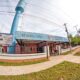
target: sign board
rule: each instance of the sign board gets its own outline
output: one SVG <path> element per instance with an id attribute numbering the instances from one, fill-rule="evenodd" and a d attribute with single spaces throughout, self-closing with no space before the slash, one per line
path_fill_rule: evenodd
<path id="1" fill-rule="evenodd" d="M 12 35 L 2 34 L 0 34 L 0 45 L 11 45 L 12 43 L 13 38 Z"/>

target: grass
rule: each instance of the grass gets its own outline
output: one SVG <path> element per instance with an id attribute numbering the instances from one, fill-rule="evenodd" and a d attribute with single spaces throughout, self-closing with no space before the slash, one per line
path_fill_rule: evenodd
<path id="1" fill-rule="evenodd" d="M 72 53 L 74 51 L 68 51 L 61 54 L 62 55 L 66 55 Z"/>
<path id="2" fill-rule="evenodd" d="M 80 52 L 78 52 L 73 55 L 77 56 L 80 56 Z"/>
<path id="3" fill-rule="evenodd" d="M 46 58 L 43 59 L 34 61 L 35 60 L 31 61 L 23 62 L 18 62 L 20 63 L 16 62 L 15 63 L 13 62 L 0 62 L 0 65 L 3 66 L 19 66 L 26 65 L 35 64 L 47 61 L 49 60 Z"/>
<path id="4" fill-rule="evenodd" d="M 64 80 L 80 80 L 80 64 L 73 63 L 64 61 L 64 62 L 53 67 L 49 68 L 49 69 L 34 73 L 22 75 L 12 76 L 0 76 L 0 80 L 61 80 L 62 77 L 63 79 Z"/>
<path id="5" fill-rule="evenodd" d="M 62 53 L 61 55 L 65 55 L 70 54 L 76 50 L 78 48 L 74 49 L 73 50 Z"/>

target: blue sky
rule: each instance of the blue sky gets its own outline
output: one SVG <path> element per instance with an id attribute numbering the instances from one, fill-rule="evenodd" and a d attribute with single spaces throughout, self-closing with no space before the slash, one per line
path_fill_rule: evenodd
<path id="1" fill-rule="evenodd" d="M 66 36 L 66 34 L 63 24 L 66 23 L 67 23 L 67 26 L 70 33 L 74 35 L 76 34 L 76 30 L 74 26 L 77 25 L 78 25 L 77 27 L 79 30 L 80 26 L 80 9 L 79 9 L 80 7 L 79 2 L 80 4 L 80 0 L 30 0 L 29 2 L 28 0 L 26 7 L 25 6 L 25 11 L 21 17 L 19 25 L 17 30 L 20 31 L 35 32 L 39 33 L 43 33 L 55 35 L 60 36 Z M 0 15 L 0 30 L 1 30 L 0 32 L 4 32 L 9 33 L 10 31 L 11 25 L 14 17 L 15 12 L 15 8 L 19 0 L 0 0 L 0 12 L 1 10 Z M 13 12 L 14 12 L 14 13 L 10 13 Z"/>

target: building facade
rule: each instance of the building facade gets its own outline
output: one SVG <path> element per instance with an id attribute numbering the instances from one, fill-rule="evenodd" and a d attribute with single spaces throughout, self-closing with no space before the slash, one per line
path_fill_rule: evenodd
<path id="1" fill-rule="evenodd" d="M 68 39 L 63 37 L 49 35 L 45 34 L 35 33 L 27 32 L 23 32 L 17 31 L 15 34 L 16 42 L 15 51 L 16 52 L 12 54 L 36 54 L 34 53 L 38 54 L 36 53 L 43 53 L 47 51 L 45 51 L 46 47 L 49 48 L 49 54 L 52 55 L 59 54 L 59 52 L 61 49 L 62 48 L 68 48 L 69 44 L 68 43 Z M 3 53 L 9 54 L 9 52 L 8 48 L 11 47 L 12 47 L 11 44 L 12 40 L 12 36 L 8 34 L 0 34 L 2 35 L 6 35 L 7 38 L 4 38 L 7 39 L 8 38 L 9 39 L 4 41 L 4 39 L 1 43 L 1 39 L 0 42 L 0 53 L 1 51 L 3 55 Z M 1 38 L 2 40 L 3 38 L 4 37 Z"/>

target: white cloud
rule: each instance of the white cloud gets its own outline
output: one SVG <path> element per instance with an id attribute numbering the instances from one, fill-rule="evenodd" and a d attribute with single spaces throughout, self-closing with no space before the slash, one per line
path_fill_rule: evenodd
<path id="1" fill-rule="evenodd" d="M 30 3 L 29 1 L 25 9 L 24 16 L 22 18 L 21 22 L 19 24 L 18 30 L 23 31 L 33 32 L 44 33 L 56 35 L 61 36 L 66 36 L 66 34 L 63 24 L 65 23 L 69 24 L 67 26 L 70 33 L 75 34 L 76 32 L 75 28 L 72 27 L 76 25 L 76 24 L 80 25 L 79 20 L 80 22 L 79 16 L 80 18 L 80 10 L 79 12 L 80 4 L 79 6 L 80 0 L 30 0 Z M 6 0 L 3 0 L 3 5 L 5 6 L 6 4 L 9 5 L 8 7 L 3 9 L 0 7 L 0 10 L 5 10 L 7 13 L 10 9 L 10 11 L 15 11 L 15 7 L 17 4 L 18 0 L 9 0 L 10 2 L 10 4 L 6 3 Z M 12 22 L 13 16 L 8 16 L 8 18 L 5 14 L 4 16 L 5 20 L 4 25 L 5 23 L 4 27 L 5 27 L 2 32 L 9 32 L 10 30 L 10 29 Z M 2 15 L 0 15 L 1 16 L 0 20 L 0 23 L 2 26 L 3 22 L 1 21 L 2 19 Z M 6 26 L 8 26 L 7 29 L 8 29 L 7 31 L 5 30 Z M 11 9 L 7 8 L 10 6 L 14 6 L 10 8 Z M 2 4 L 1 2 L 0 5 Z M 79 26 L 78 27 L 79 29 Z"/>

